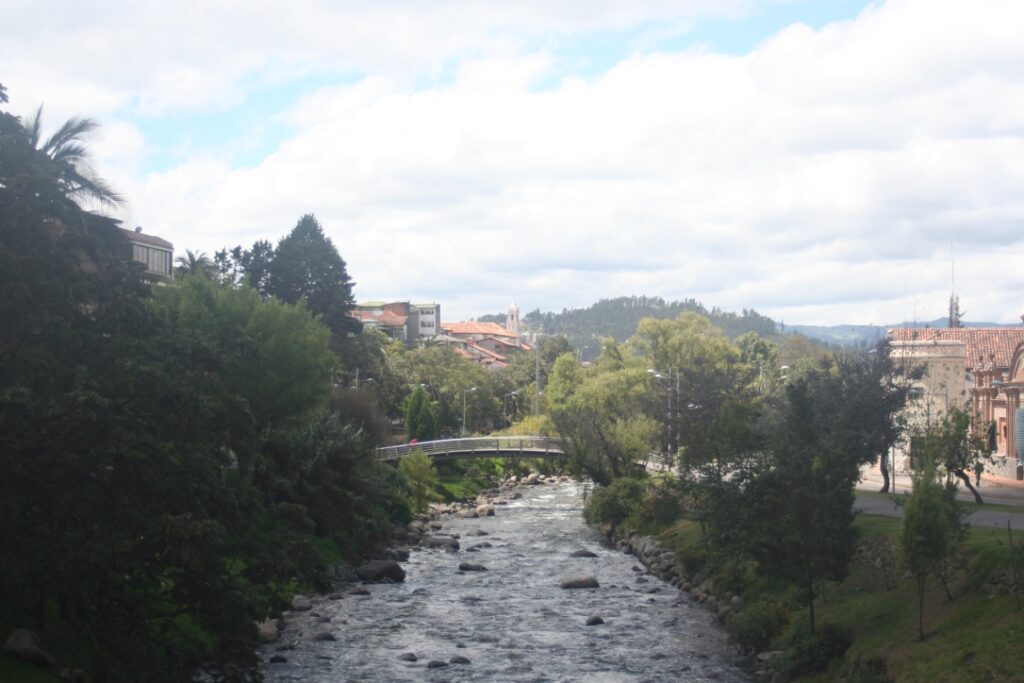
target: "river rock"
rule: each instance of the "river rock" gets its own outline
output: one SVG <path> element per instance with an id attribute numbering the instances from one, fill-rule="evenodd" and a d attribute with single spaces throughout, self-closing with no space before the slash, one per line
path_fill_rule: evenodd
<path id="1" fill-rule="evenodd" d="M 407 652 L 399 655 L 398 659 L 402 661 L 413 662 L 419 661 L 417 655 L 411 652 Z"/>
<path id="2" fill-rule="evenodd" d="M 595 558 L 599 556 L 591 551 L 583 549 L 574 551 L 570 555 L 570 557 L 575 558 Z"/>
<path id="3" fill-rule="evenodd" d="M 455 539 L 445 536 L 430 535 L 425 537 L 423 540 L 423 546 L 430 548 L 446 548 L 456 550 L 460 548 L 459 542 Z"/>
<path id="4" fill-rule="evenodd" d="M 276 621 L 269 618 L 257 624 L 257 634 L 260 642 L 269 643 L 276 641 L 279 636 L 279 630 Z"/>
<path id="5" fill-rule="evenodd" d="M 602 617 L 595 615 L 591 615 L 586 621 L 587 626 L 601 625 L 605 623 Z"/>
<path id="6" fill-rule="evenodd" d="M 484 504 L 477 507 L 475 511 L 479 517 L 490 516 L 495 516 L 495 507 L 492 505 L 488 505 Z"/>
<path id="7" fill-rule="evenodd" d="M 485 541 L 474 545 L 467 549 L 470 550 L 476 550 L 490 548 L 494 546 L 489 542 Z"/>
<path id="8" fill-rule="evenodd" d="M 475 509 L 471 509 L 467 508 L 459 511 L 457 515 L 461 518 L 477 518 L 481 515 Z"/>
<path id="9" fill-rule="evenodd" d="M 276 655 L 271 656 L 269 660 L 270 664 L 286 663 L 288 658 L 278 654 L 274 654 Z"/>
<path id="10" fill-rule="evenodd" d="M 559 586 L 563 589 L 599 588 L 599 584 L 596 578 L 592 576 L 585 576 L 581 577 L 578 577 L 563 579 Z"/>
<path id="11" fill-rule="evenodd" d="M 333 633 L 327 632 L 321 632 L 314 636 L 313 640 L 318 642 L 331 641 L 337 641 L 337 637 Z"/>
<path id="12" fill-rule="evenodd" d="M 460 563 L 458 569 L 461 571 L 471 571 L 469 572 L 487 571 L 486 567 L 480 564 L 476 564 L 464 562 Z"/>
<path id="13" fill-rule="evenodd" d="M 38 634 L 29 629 L 20 628 L 13 631 L 4 644 L 3 651 L 16 658 L 43 668 L 52 668 L 55 664 L 53 658 L 42 647 Z"/>
<path id="14" fill-rule="evenodd" d="M 393 560 L 374 560 L 356 569 L 357 573 L 362 580 L 372 582 L 378 582 L 386 580 L 397 582 L 403 582 L 405 577 L 405 572 L 399 564 Z"/>
<path id="15" fill-rule="evenodd" d="M 450 664 L 458 664 L 463 665 L 471 663 L 469 659 L 464 656 L 460 655 L 455 655 L 450 658 L 449 661 Z"/>
<path id="16" fill-rule="evenodd" d="M 488 532 L 478 529 L 474 529 L 466 532 L 465 536 L 488 536 L 489 534 Z"/>
<path id="17" fill-rule="evenodd" d="M 312 603 L 309 598 L 299 595 L 294 595 L 291 601 L 291 609 L 295 611 L 308 611 L 312 609 Z"/>
<path id="18" fill-rule="evenodd" d="M 349 595 L 358 596 L 367 596 L 371 595 L 370 591 L 365 588 L 358 587 L 349 591 Z"/>
<path id="19" fill-rule="evenodd" d="M 427 667 L 428 669 L 445 668 L 450 665 L 446 662 L 438 660 L 432 660 L 428 662 Z"/>

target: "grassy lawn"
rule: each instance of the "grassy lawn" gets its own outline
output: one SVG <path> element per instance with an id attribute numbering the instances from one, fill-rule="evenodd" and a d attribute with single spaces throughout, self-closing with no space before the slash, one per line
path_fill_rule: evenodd
<path id="1" fill-rule="evenodd" d="M 846 579 L 840 583 L 829 582 L 815 604 L 818 625 L 833 624 L 850 629 L 854 639 L 844 658 L 833 661 L 828 671 L 799 679 L 823 683 L 846 678 L 854 660 L 883 659 L 891 681 L 968 683 L 1024 681 L 1024 611 L 1018 610 L 1013 593 L 1001 593 L 988 581 L 1008 568 L 1010 555 L 1005 529 L 971 529 L 949 578 L 954 600 L 948 600 L 938 578 L 929 581 L 924 611 L 925 642 L 918 641 L 916 588 L 899 563 L 900 519 L 860 516 L 855 523 L 863 543 L 875 549 L 868 555 L 856 558 Z M 783 584 L 761 579 L 749 585 L 744 596 L 744 604 L 771 599 L 787 604 L 789 623 L 770 646 L 779 649 L 793 630 L 806 627 L 806 606 L 792 600 L 797 593 Z M 684 520 L 662 534 L 661 539 L 676 549 L 679 556 L 699 565 L 703 557 L 698 524 Z M 1014 543 L 1024 542 L 1024 535 L 1016 533 Z"/>

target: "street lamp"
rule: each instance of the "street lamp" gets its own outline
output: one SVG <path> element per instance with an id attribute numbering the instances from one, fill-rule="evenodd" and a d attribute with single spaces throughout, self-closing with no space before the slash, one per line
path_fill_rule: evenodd
<path id="1" fill-rule="evenodd" d="M 473 386 L 471 389 L 463 390 L 462 397 L 463 408 L 462 413 L 462 427 L 461 434 L 464 438 L 466 434 L 466 397 L 468 393 L 476 391 L 477 387 Z"/>
<path id="2" fill-rule="evenodd" d="M 647 373 L 651 374 L 655 379 L 667 380 L 666 395 L 666 429 L 665 442 L 667 451 L 674 454 L 678 448 L 679 433 L 678 435 L 679 424 L 678 405 L 680 401 L 680 374 L 678 370 L 672 368 L 667 376 L 660 373 L 653 369 L 648 369 Z"/>
<path id="3" fill-rule="evenodd" d="M 511 424 L 510 422 L 508 410 L 508 398 L 512 396 L 518 395 L 519 390 L 515 390 L 509 393 L 504 394 L 503 398 L 504 402 L 503 414 L 507 425 Z"/>

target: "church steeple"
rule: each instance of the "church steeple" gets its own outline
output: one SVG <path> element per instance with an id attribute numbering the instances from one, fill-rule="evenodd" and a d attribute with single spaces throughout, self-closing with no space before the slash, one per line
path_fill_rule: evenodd
<path id="1" fill-rule="evenodd" d="M 520 331 L 520 327 L 519 310 L 513 298 L 513 300 L 508 310 L 505 326 L 508 331 L 518 335 Z"/>

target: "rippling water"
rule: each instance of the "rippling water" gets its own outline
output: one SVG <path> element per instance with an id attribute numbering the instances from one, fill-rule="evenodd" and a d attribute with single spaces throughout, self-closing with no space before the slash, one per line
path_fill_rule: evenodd
<path id="1" fill-rule="evenodd" d="M 497 517 L 449 520 L 440 533 L 460 534 L 461 551 L 452 555 L 441 550 L 414 551 L 404 566 L 408 576 L 403 584 L 369 585 L 370 596 L 346 595 L 342 600 L 317 599 L 312 611 L 294 617 L 277 642 L 260 651 L 264 661 L 279 653 L 288 661 L 263 666 L 268 682 L 416 681 L 585 682 L 748 681 L 735 664 L 735 654 L 707 612 L 670 585 L 636 571 L 636 559 L 603 545 L 600 535 L 582 523 L 579 490 L 571 484 L 524 489 L 524 497 L 497 508 Z M 558 585 L 562 578 L 593 574 L 601 584 L 599 589 L 563 590 Z M 471 662 L 428 670 L 429 660 L 447 661 L 458 654 Z M 459 573 L 459 562 L 483 564 L 488 571 Z M 586 548 L 598 554 L 597 558 L 569 558 L 570 552 Z M 591 615 L 602 616 L 604 625 L 585 626 Z M 314 640 L 322 633 L 331 633 L 337 640 Z M 399 659 L 405 653 L 417 655 L 415 663 Z M 466 549 L 483 542 L 491 544 L 474 552 Z M 487 536 L 469 535 L 479 530 Z"/>

